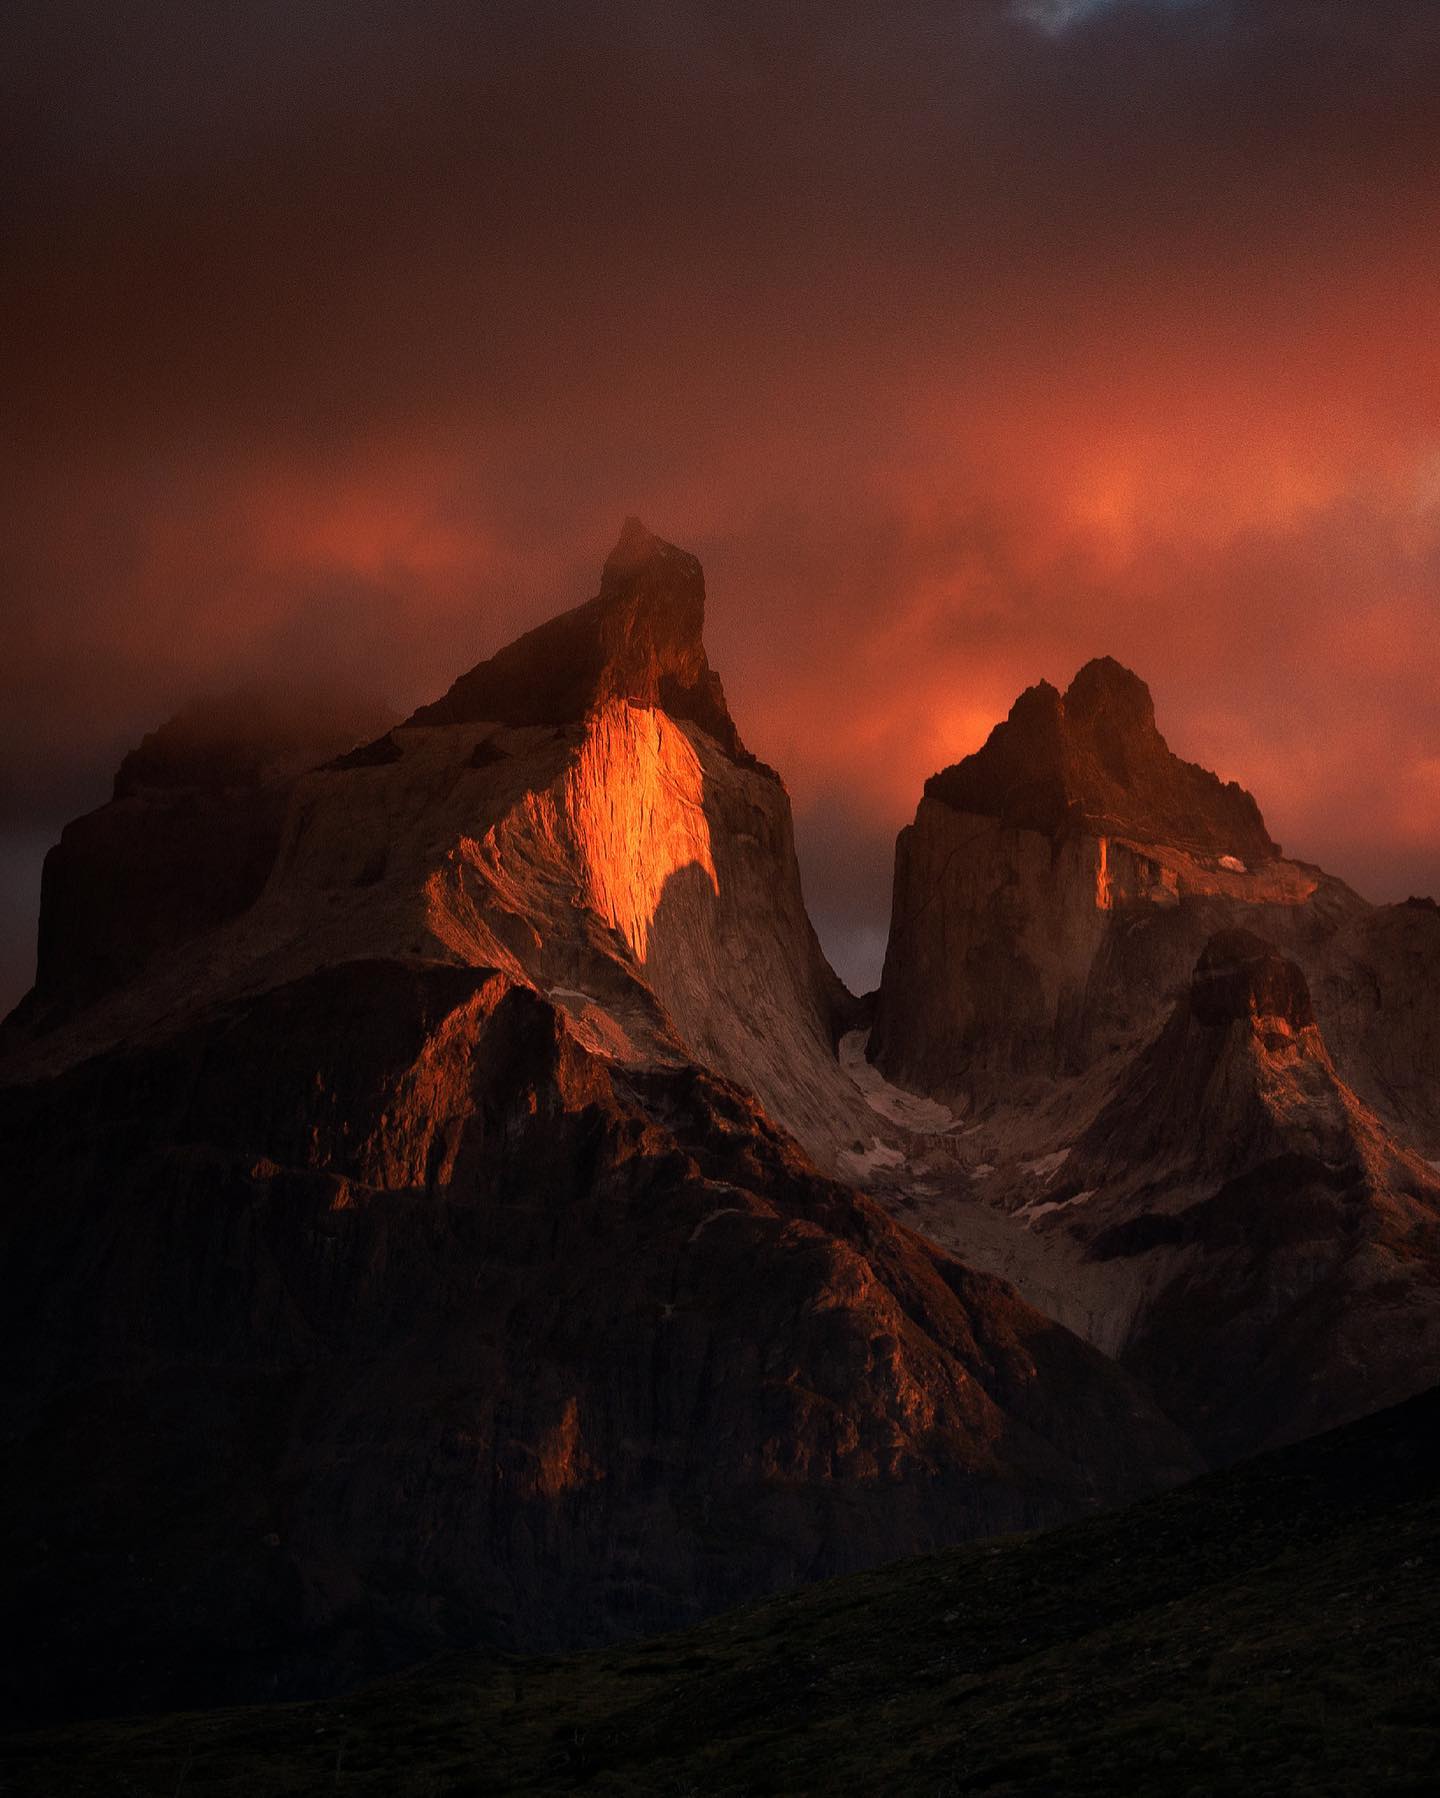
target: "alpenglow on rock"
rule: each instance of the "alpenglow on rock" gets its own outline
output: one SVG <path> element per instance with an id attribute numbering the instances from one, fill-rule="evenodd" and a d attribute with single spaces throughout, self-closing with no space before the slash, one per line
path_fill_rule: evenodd
<path id="1" fill-rule="evenodd" d="M 418 709 L 409 721 L 412 726 L 492 721 L 511 726 L 568 724 L 612 700 L 662 707 L 670 717 L 696 723 L 735 759 L 747 759 L 726 703 L 720 679 L 710 668 L 703 642 L 705 593 L 702 567 L 695 557 L 651 534 L 637 518 L 630 517 L 605 564 L 597 597 L 537 627 L 458 679 L 441 699 Z"/>
<path id="2" fill-rule="evenodd" d="M 210 919 L 45 1031 L 17 1019 L 0 1081 L 7 1182 L 0 1222 L 0 1348 L 9 1370 L 1 1416 L 11 1457 L 32 1473 L 0 1496 L 0 1589 L 29 1649 L 17 1707 L 122 1708 L 324 1690 L 452 1644 L 548 1648 L 659 1628 L 758 1593 L 983 1533 L 1030 1528 L 1155 1489 L 1196 1469 L 1196 1452 L 1128 1374 L 987 1275 L 973 1273 L 821 1169 L 863 1106 L 833 1050 L 849 1000 L 822 956 L 803 906 L 784 786 L 743 752 L 702 646 L 704 586 L 694 559 L 629 524 L 595 598 L 482 663 L 433 708 L 276 784 L 277 827 L 244 908 Z"/>
<path id="3" fill-rule="evenodd" d="M 1280 856 L 1250 795 L 1171 755 L 1156 729 L 1148 690 L 1111 660 L 1088 663 L 1066 694 L 1032 687 L 978 753 L 934 778 L 897 846 L 894 915 L 868 1054 L 902 1105 L 929 1107 L 924 1124 L 868 1185 L 965 1259 L 1011 1279 L 1028 1299 L 1131 1367 L 1213 1460 L 1232 1458 L 1343 1420 L 1440 1379 L 1440 914 L 1420 905 L 1374 907 L 1320 869 Z"/>
<path id="4" fill-rule="evenodd" d="M 1149 689 L 1108 656 L 1086 664 L 1063 696 L 1046 682 L 1027 690 L 979 751 L 928 780 L 914 822 L 898 838 L 891 926 L 869 1054 L 889 1079 L 947 1100 L 985 1098 L 1020 1073 L 1075 1073 L 1159 1025 L 1170 992 L 1185 979 L 1209 936 L 1229 923 L 1280 914 L 1268 933 L 1285 942 L 1323 917 L 1331 930 L 1365 907 L 1343 884 L 1281 856 L 1250 793 L 1171 753 L 1156 725 Z"/>

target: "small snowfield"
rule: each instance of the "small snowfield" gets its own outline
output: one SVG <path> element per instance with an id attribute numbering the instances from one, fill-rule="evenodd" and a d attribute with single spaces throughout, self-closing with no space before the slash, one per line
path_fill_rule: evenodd
<path id="1" fill-rule="evenodd" d="M 874 1111 L 887 1120 L 913 1133 L 940 1133 L 951 1129 L 957 1122 L 955 1115 L 939 1102 L 908 1092 L 890 1083 L 866 1058 L 869 1030 L 856 1030 L 846 1034 L 839 1044 L 839 1057 L 842 1068 Z"/>

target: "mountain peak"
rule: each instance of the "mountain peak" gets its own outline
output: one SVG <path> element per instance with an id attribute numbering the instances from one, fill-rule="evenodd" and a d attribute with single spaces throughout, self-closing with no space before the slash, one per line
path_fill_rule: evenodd
<path id="1" fill-rule="evenodd" d="M 601 584 L 601 597 L 616 597 L 646 571 L 653 571 L 678 593 L 692 586 L 697 587 L 701 595 L 703 621 L 703 573 L 696 557 L 653 534 L 637 516 L 626 517 L 619 537 L 604 565 Z"/>
<path id="2" fill-rule="evenodd" d="M 632 514 L 624 520 L 616 546 L 607 560 L 607 565 L 623 558 L 648 555 L 657 547 L 663 547 L 661 541 L 647 528 L 639 517 Z"/>
<path id="3" fill-rule="evenodd" d="M 703 568 L 696 557 L 651 533 L 637 517 L 629 516 L 604 566 L 598 595 L 534 628 L 458 679 L 441 699 L 418 709 L 407 722 L 414 726 L 496 721 L 514 727 L 532 725 L 567 726 L 612 699 L 661 708 L 674 717 L 698 724 L 734 758 L 749 761 L 729 714 L 719 678 L 709 666 L 703 642 L 705 595 Z"/>
<path id="4" fill-rule="evenodd" d="M 1071 719 L 1093 722 L 1103 718 L 1142 731 L 1155 731 L 1155 711 L 1150 689 L 1140 677 L 1110 656 L 1101 656 L 1088 662 L 1077 672 L 1064 696 L 1065 712 Z"/>
<path id="5" fill-rule="evenodd" d="M 1127 838 L 1255 864 L 1279 855 L 1254 798 L 1239 786 L 1173 754 L 1156 725 L 1153 701 L 1147 683 L 1112 657 L 1093 658 L 1080 669 L 1063 696 L 1047 681 L 1025 690 L 980 750 L 928 780 L 925 793 L 958 811 L 995 818 L 1015 828 L 1035 830 L 1055 838 L 1076 833 Z"/>

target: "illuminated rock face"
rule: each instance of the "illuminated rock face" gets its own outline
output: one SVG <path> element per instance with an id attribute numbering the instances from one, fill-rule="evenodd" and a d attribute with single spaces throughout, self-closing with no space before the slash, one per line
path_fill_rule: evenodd
<path id="1" fill-rule="evenodd" d="M 493 721 L 513 726 L 569 724 L 611 699 L 662 707 L 673 717 L 698 724 L 735 759 L 750 760 L 740 743 L 717 675 L 710 669 L 703 643 L 704 585 L 700 563 L 690 554 L 653 536 L 638 519 L 629 518 L 605 566 L 599 593 L 590 601 L 536 628 L 458 679 L 442 699 L 419 709 L 409 722 L 430 725 Z"/>
<path id="2" fill-rule="evenodd" d="M 888 1078 L 963 1107 L 1003 1103 L 1016 1076 L 1075 1076 L 1119 1053 L 1132 1052 L 1159 1028 L 1210 937 L 1227 928 L 1252 928 L 1298 961 L 1309 975 L 1323 1014 L 1344 1008 L 1344 994 L 1323 976 L 1332 947 L 1373 909 L 1340 881 L 1280 855 L 1250 794 L 1171 754 L 1157 730 L 1147 688 L 1115 662 L 1103 658 L 1081 670 L 1064 697 L 1047 685 L 1028 690 L 980 752 L 929 780 L 915 819 L 898 837 L 891 931 L 869 1054 Z"/>
<path id="3" fill-rule="evenodd" d="M 629 526 L 597 599 L 492 659 L 403 726 L 274 784 L 284 802 L 258 895 L 43 1032 L 17 1021 L 0 1091 L 8 1180 L 0 1224 L 0 1347 L 10 1369 L 3 1426 L 33 1477 L 4 1495 L 5 1604 L 36 1648 L 28 1702 L 119 1707 L 319 1689 L 454 1643 L 559 1646 L 677 1623 L 748 1595 L 984 1533 L 1039 1525 L 1154 1488 L 1196 1467 L 1195 1453 L 1132 1379 L 1090 1347 L 818 1172 L 858 1104 L 833 1050 L 848 999 L 822 957 L 802 905 L 784 786 L 742 750 L 698 641 L 703 594 L 694 560 Z"/>
<path id="4" fill-rule="evenodd" d="M 1227 1459 L 1328 1427 L 1440 1379 L 1440 914 L 1424 904 L 1375 908 L 1320 870 L 1281 857 L 1249 796 L 1168 755 L 1142 683 L 1109 661 L 1083 669 L 1067 694 L 1032 688 L 979 754 L 934 778 L 897 847 L 894 917 L 868 1054 L 884 1077 L 950 1112 L 956 1121 L 904 1152 L 872 1187 L 965 1258 L 1013 1280 L 1028 1299 L 1131 1367 L 1212 1458 Z"/>

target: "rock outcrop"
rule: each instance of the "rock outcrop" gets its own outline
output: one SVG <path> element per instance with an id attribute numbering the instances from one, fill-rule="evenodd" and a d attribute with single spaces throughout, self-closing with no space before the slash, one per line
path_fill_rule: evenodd
<path id="1" fill-rule="evenodd" d="M 267 688 L 251 685 L 185 709 L 123 759 L 110 803 L 70 823 L 44 862 L 36 983 L 17 1021 L 27 1030 L 54 1025 L 103 994 L 131 981 L 156 959 L 249 909 L 264 888 L 280 844 L 291 785 L 301 772 L 374 732 L 393 718 L 375 699 L 304 687 Z"/>
<path id="2" fill-rule="evenodd" d="M 1440 1057 L 1440 915 L 1423 905 L 1374 907 L 1321 870 L 1281 857 L 1251 796 L 1169 755 L 1142 683 L 1106 660 L 1084 668 L 1066 695 L 1032 688 L 979 753 L 934 779 L 897 847 L 895 912 L 869 1053 L 894 1115 L 924 1103 L 931 1111 L 869 1185 L 896 1210 L 973 1262 L 1014 1280 L 1026 1297 L 1132 1367 L 1213 1458 L 1225 1459 L 1341 1421 L 1440 1379 Z"/>
<path id="3" fill-rule="evenodd" d="M 1117 1352 L 1217 1461 L 1307 1435 L 1408 1395 L 1440 1380 L 1440 1177 L 1422 1158 L 1402 1148 L 1335 1071 L 1300 968 L 1252 933 L 1236 930 L 1213 938 L 1160 1036 L 1138 1057 L 1117 1092 L 1069 1153 L 1038 1228 L 1070 1233 L 1094 1268 L 1117 1268 Z"/>
<path id="4" fill-rule="evenodd" d="M 995 819 L 1010 828 L 1037 831 L 1052 838 L 1075 834 L 1167 844 L 1197 856 L 1229 857 L 1256 866 L 1279 856 L 1252 795 L 1172 753 L 1156 726 L 1153 702 L 1145 682 L 1111 658 L 1102 656 L 1082 667 L 1063 696 L 1046 681 L 1025 691 L 979 752 L 928 780 L 925 794 L 961 813 Z"/>
<path id="5" fill-rule="evenodd" d="M 1338 879 L 1279 853 L 1250 794 L 1171 754 L 1160 735 L 1145 684 L 1107 657 L 1083 667 L 1063 697 L 1046 684 L 1028 690 L 979 752 L 929 780 L 913 824 L 899 834 L 890 936 L 868 1053 L 886 1078 L 961 1110 L 977 1114 L 1013 1101 L 1018 1082 L 1082 1077 L 1100 1067 L 1118 1068 L 1160 1028 L 1208 940 L 1227 928 L 1253 929 L 1301 966 L 1346 1078 L 1416 1147 L 1440 1156 L 1440 1100 L 1429 1051 L 1440 1039 L 1440 924 L 1421 907 L 1373 907 Z"/>
<path id="6" fill-rule="evenodd" d="M 1414 900 L 1364 909 L 1335 934 L 1312 964 L 1311 976 L 1327 1037 L 1349 1083 L 1400 1135 L 1433 1161 L 1440 1160 L 1440 911 L 1433 900 Z"/>
<path id="7" fill-rule="evenodd" d="M 973 1535 L 1046 1523 L 1184 1476 L 1195 1453 L 1131 1377 L 989 1276 L 973 1273 L 819 1171 L 785 1129 L 826 1156 L 864 1108 L 833 1052 L 846 1002 L 804 915 L 784 786 L 742 751 L 700 642 L 703 590 L 694 561 L 629 525 L 597 598 L 482 665 L 436 707 L 283 781 L 283 817 L 260 892 L 43 1032 L 19 1022 L 0 1086 L 7 1179 L 0 1229 L 6 1457 L 29 1472 L 5 1497 L 6 1604 L 31 1646 L 20 1706 L 166 1704 L 328 1687 L 450 1642 L 559 1646 L 672 1623 L 750 1594 Z"/>

